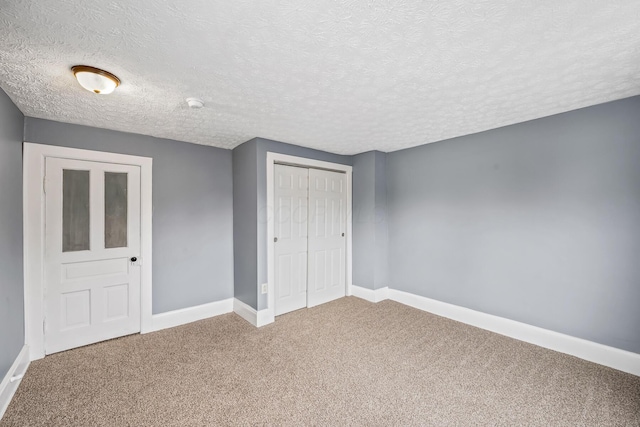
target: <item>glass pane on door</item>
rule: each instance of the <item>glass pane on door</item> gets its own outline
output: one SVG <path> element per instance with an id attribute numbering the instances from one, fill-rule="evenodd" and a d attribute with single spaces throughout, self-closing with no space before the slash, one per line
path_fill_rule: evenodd
<path id="1" fill-rule="evenodd" d="M 127 173 L 105 172 L 105 248 L 110 248 L 127 247 Z"/>
<path id="2" fill-rule="evenodd" d="M 90 250 L 90 175 L 89 171 L 84 170 L 71 170 L 63 169 L 63 176 L 63 252 Z"/>

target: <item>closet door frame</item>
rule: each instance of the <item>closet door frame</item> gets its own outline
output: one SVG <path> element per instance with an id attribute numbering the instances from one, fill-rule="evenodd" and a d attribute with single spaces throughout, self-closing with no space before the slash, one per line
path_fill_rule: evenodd
<path id="1" fill-rule="evenodd" d="M 266 178 L 267 188 L 267 271 L 267 288 L 268 298 L 267 317 L 273 319 L 275 311 L 275 256 L 274 239 L 275 231 L 274 208 L 275 202 L 274 179 L 275 165 L 280 164 L 310 168 L 321 169 L 345 173 L 347 184 L 346 243 L 346 264 L 345 296 L 352 296 L 352 171 L 352 166 L 271 152 L 267 152 Z"/>

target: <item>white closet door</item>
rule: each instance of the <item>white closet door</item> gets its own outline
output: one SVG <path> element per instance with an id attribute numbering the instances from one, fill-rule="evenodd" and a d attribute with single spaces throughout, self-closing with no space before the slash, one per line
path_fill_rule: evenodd
<path id="1" fill-rule="evenodd" d="M 345 268 L 346 240 L 345 236 L 346 228 L 346 205 L 347 195 L 345 174 L 323 170 L 309 169 L 309 232 L 308 241 L 309 261 L 308 308 L 345 296 L 345 289 L 346 275 Z"/>
<path id="2" fill-rule="evenodd" d="M 140 331 L 140 270 L 138 261 L 132 263 L 132 257 L 140 256 L 140 167 L 135 166 L 54 158 L 46 158 L 46 198 L 44 275 L 45 289 L 45 353 L 49 354 Z"/>
<path id="3" fill-rule="evenodd" d="M 274 214 L 275 224 L 275 315 L 279 315 L 302 308 L 307 306 L 307 242 L 308 183 L 309 169 L 282 165 L 275 165 L 275 210 Z"/>

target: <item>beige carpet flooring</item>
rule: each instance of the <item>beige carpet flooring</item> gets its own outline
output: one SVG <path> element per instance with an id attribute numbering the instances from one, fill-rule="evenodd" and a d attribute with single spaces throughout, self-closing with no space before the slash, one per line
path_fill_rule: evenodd
<path id="1" fill-rule="evenodd" d="M 640 377 L 628 374 L 442 318 L 389 301 L 373 304 L 350 296 L 312 309 L 305 309 L 279 317 L 275 323 L 257 330 L 234 313 L 150 334 L 130 336 L 53 355 L 32 363 L 0 425 L 5 426 L 176 426 L 281 425 L 443 426 L 447 425 L 640 426 Z"/>

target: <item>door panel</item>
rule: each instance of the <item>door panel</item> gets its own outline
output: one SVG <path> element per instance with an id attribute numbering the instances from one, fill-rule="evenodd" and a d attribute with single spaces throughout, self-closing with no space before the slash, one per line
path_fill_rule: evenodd
<path id="1" fill-rule="evenodd" d="M 45 278 L 45 353 L 49 354 L 140 331 L 140 268 L 129 261 L 131 257 L 140 255 L 140 167 L 134 166 L 54 158 L 46 158 Z"/>
<path id="2" fill-rule="evenodd" d="M 127 274 L 129 261 L 126 259 L 112 259 L 108 260 L 104 260 L 88 261 L 64 264 L 62 270 L 63 271 L 62 280 L 67 280 L 80 279 L 95 276 L 105 276 L 113 274 Z"/>
<path id="3" fill-rule="evenodd" d="M 61 319 L 60 330 L 65 331 L 78 327 L 82 327 L 90 325 L 90 291 L 84 289 L 80 290 L 61 293 L 62 307 L 60 314 Z"/>
<path id="4" fill-rule="evenodd" d="M 103 304 L 104 302 L 104 317 L 105 321 L 117 320 L 127 318 L 129 315 L 129 296 L 130 292 L 128 283 L 121 284 L 104 287 Z"/>
<path id="5" fill-rule="evenodd" d="M 307 306 L 307 244 L 308 226 L 307 222 L 308 200 L 308 169 L 281 165 L 275 165 L 275 208 L 274 217 L 276 242 L 274 243 L 275 251 L 275 316 L 302 308 Z"/>
<path id="6" fill-rule="evenodd" d="M 345 260 L 346 246 L 346 179 L 345 174 L 323 170 L 309 169 L 309 176 L 310 187 L 309 196 L 309 205 L 313 207 L 309 212 L 309 234 L 308 238 L 309 258 L 309 283 L 308 308 L 320 304 L 345 296 L 346 270 Z"/>

